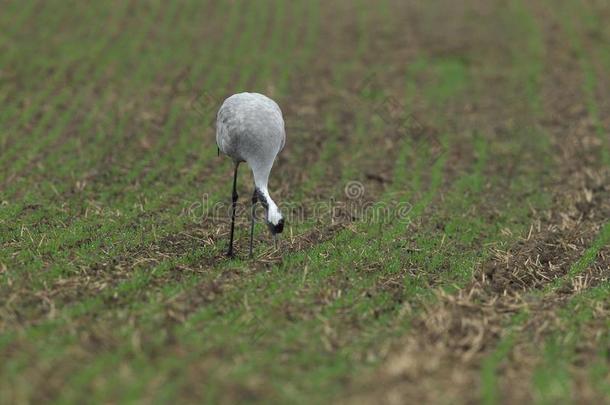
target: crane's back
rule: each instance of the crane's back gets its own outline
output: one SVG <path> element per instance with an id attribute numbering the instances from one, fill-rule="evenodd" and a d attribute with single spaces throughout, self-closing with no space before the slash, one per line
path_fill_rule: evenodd
<path id="1" fill-rule="evenodd" d="M 265 163 L 271 164 L 285 143 L 285 133 L 283 116 L 279 106 L 271 99 L 261 94 L 255 93 L 240 93 L 227 98 L 222 105 L 217 115 L 216 141 L 221 151 L 231 157 L 236 161 L 246 161 L 250 164 Z"/>

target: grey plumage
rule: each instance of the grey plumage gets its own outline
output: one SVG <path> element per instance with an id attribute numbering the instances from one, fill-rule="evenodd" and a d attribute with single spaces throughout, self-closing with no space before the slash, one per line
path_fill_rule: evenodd
<path id="1" fill-rule="evenodd" d="M 285 145 L 285 128 L 281 109 L 273 100 L 261 94 L 255 93 L 240 93 L 227 98 L 219 109 L 217 116 L 216 141 L 220 151 L 233 159 L 235 164 L 231 237 L 228 255 L 232 255 L 232 248 L 235 206 L 237 198 L 236 187 L 237 168 L 241 162 L 247 162 L 251 168 L 254 176 L 255 189 L 252 199 L 253 206 L 252 215 L 254 215 L 254 204 L 260 200 L 267 212 L 267 222 L 273 235 L 283 231 L 283 216 L 275 203 L 271 198 L 268 191 L 268 180 L 275 158 Z M 250 247 L 252 253 L 252 237 L 254 222 L 254 216 L 252 220 Z"/>
<path id="2" fill-rule="evenodd" d="M 217 115 L 217 125 L 216 140 L 220 151 L 232 158 L 236 163 L 246 161 L 252 169 L 257 187 L 266 187 L 270 171 L 276 156 L 283 149 L 285 142 L 285 133 L 284 122 L 280 108 L 273 100 L 261 94 L 255 93 L 240 93 L 231 96 L 224 101 Z"/>

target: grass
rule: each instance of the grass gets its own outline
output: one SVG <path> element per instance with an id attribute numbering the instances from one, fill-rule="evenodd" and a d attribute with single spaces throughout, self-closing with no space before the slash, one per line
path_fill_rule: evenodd
<path id="1" fill-rule="evenodd" d="M 427 310 L 467 291 L 497 251 L 515 249 L 536 221 L 544 220 L 561 193 L 577 192 L 572 183 L 553 188 L 555 173 L 576 162 L 560 156 L 543 89 L 549 85 L 548 34 L 533 5 L 513 1 L 506 9 L 492 1 L 487 12 L 474 2 L 458 13 L 448 4 L 404 5 L 382 0 L 377 8 L 359 3 L 279 0 L 192 2 L 101 3 L 93 6 L 72 2 L 8 2 L 0 18 L 0 148 L 0 403 L 59 402 L 327 402 L 359 395 L 359 381 L 373 383 L 404 337 L 426 338 L 418 327 Z M 212 206 L 228 203 L 231 162 L 217 156 L 212 123 L 219 104 L 228 94 L 248 90 L 271 94 L 284 108 L 289 140 L 273 171 L 270 188 L 278 201 L 304 211 L 303 218 L 289 220 L 280 252 L 272 248 L 263 226 L 257 226 L 254 261 L 244 258 L 248 227 L 237 227 L 237 260 L 224 259 L 228 228 L 224 211 Z M 606 282 L 572 295 L 555 315 L 561 320 L 546 336 L 527 390 L 541 404 L 579 397 L 581 372 L 591 376 L 592 392 L 602 397 L 608 367 L 601 342 L 589 337 L 600 331 L 599 312 L 591 310 L 607 299 Z M 527 333 L 519 328 L 536 317 L 537 306 L 511 316 L 498 338 L 489 340 L 472 364 L 454 362 L 477 380 L 476 401 L 499 403 L 504 390 L 500 376 Z M 604 186 L 600 187 L 591 218 L 582 218 L 584 225 L 600 233 L 569 241 L 579 253 L 566 273 L 524 290 L 530 299 L 551 299 L 574 279 L 600 266 L 608 247 L 608 225 L 602 223 Z M 584 51 L 577 56 L 583 75 L 581 104 L 593 122 L 595 136 L 604 142 L 606 115 L 597 98 L 605 89 L 596 55 Z M 601 48 L 603 43 L 588 39 L 586 29 L 602 30 L 591 4 L 574 23 L 559 19 L 574 47 Z M 597 351 L 573 372 L 580 335 Z M 249 168 L 242 166 L 239 181 L 240 200 L 247 201 L 252 189 Z M 603 151 L 581 171 L 602 177 L 607 160 Z M 358 182 L 365 194 L 354 199 L 344 193 L 349 182 Z M 433 27 L 449 11 L 456 19 L 439 32 Z M 570 15 L 572 7 L 562 2 L 557 15 Z M 480 13 L 488 13 L 484 23 L 472 25 Z M 437 387 L 457 386 L 438 377 Z M 489 296 L 496 301 L 514 291 Z"/>

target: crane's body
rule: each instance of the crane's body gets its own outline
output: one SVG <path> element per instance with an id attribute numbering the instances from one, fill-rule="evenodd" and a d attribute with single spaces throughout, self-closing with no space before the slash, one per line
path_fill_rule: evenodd
<path id="1" fill-rule="evenodd" d="M 216 140 L 219 150 L 233 159 L 235 166 L 233 189 L 233 205 L 230 244 L 228 254 L 232 255 L 233 236 L 235 207 L 237 199 L 236 186 L 237 170 L 240 162 L 247 162 L 253 172 L 255 188 L 252 200 L 252 220 L 250 246 L 250 255 L 252 251 L 252 242 L 254 222 L 254 206 L 259 200 L 267 211 L 267 223 L 273 235 L 283 232 L 283 217 L 275 202 L 271 199 L 268 189 L 268 180 L 275 158 L 285 145 L 285 129 L 282 113 L 277 103 L 262 94 L 254 93 L 240 93 L 227 98 L 218 111 L 217 118 Z"/>

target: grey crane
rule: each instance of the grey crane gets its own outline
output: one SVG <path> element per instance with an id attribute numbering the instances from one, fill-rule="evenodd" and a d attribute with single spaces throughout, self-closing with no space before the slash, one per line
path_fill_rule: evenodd
<path id="1" fill-rule="evenodd" d="M 237 181 L 238 167 L 241 162 L 247 162 L 253 173 L 255 187 L 252 197 L 249 253 L 252 257 L 253 239 L 256 203 L 260 201 L 266 211 L 266 222 L 271 233 L 274 237 L 283 231 L 284 219 L 276 203 L 271 199 L 268 189 L 268 180 L 275 158 L 285 145 L 285 127 L 281 110 L 276 102 L 264 95 L 256 93 L 240 93 L 231 96 L 224 101 L 217 114 L 216 135 L 218 150 L 233 159 L 235 165 L 233 183 L 230 236 L 229 247 L 227 253 L 229 257 L 233 257 L 233 243 L 236 205 L 238 198 L 236 187 Z"/>

